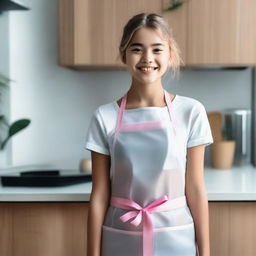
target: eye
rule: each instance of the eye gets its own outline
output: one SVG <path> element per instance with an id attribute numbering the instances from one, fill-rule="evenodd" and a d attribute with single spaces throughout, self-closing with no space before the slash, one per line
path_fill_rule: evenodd
<path id="1" fill-rule="evenodd" d="M 164 50 L 157 48 L 153 50 L 155 51 L 153 52 L 159 53 Z"/>
<path id="2" fill-rule="evenodd" d="M 135 52 L 140 52 L 142 50 L 138 48 L 134 48 L 130 51 Z"/>

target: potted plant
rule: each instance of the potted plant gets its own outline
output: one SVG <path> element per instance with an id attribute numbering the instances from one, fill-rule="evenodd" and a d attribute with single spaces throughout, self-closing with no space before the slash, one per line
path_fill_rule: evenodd
<path id="1" fill-rule="evenodd" d="M 3 152 L 5 148 L 7 143 L 11 138 L 13 136 L 25 128 L 29 125 L 31 121 L 28 119 L 20 119 L 15 121 L 11 124 L 9 124 L 3 113 L 2 114 L 0 109 L 0 157 L 1 158 L 3 158 L 3 154 L 1 154 L 1 152 Z M 8 78 L 0 74 L 0 89 L 7 88 L 9 83 L 11 80 Z M 2 95 L 0 90 L 0 92 L 0 103 L 1 101 L 1 97 Z M 0 159 L 0 162 L 4 161 L 1 159 Z"/>

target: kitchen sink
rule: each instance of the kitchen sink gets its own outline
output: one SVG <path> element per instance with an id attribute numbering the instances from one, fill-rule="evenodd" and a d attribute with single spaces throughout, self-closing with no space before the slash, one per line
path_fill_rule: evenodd
<path id="1" fill-rule="evenodd" d="M 81 183 L 88 182 L 92 181 L 92 174 L 81 173 L 77 171 L 71 170 L 72 171 L 66 170 L 43 170 L 37 169 L 39 170 L 20 171 L 16 172 L 11 172 L 7 174 L 0 174 L 2 185 L 3 186 L 27 187 L 50 187 L 63 186 Z"/>

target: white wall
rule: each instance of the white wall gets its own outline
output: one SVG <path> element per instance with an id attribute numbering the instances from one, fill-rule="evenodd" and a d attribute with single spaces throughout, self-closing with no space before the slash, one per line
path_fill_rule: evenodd
<path id="1" fill-rule="evenodd" d="M 76 71 L 58 66 L 58 51 L 57 0 L 39 0 L 31 2 L 31 10 L 23 12 L 13 11 L 10 16 L 10 77 L 16 81 L 11 88 L 11 119 L 15 120 L 19 118 L 29 118 L 33 121 L 28 128 L 12 139 L 12 157 L 14 165 L 33 164 L 50 164 L 65 168 L 77 168 L 79 160 L 84 157 L 89 157 L 90 153 L 83 148 L 85 140 L 86 131 L 93 111 L 97 106 L 117 99 L 128 89 L 130 81 L 129 75 L 125 72 L 117 71 L 94 72 L 84 71 Z M 172 82 L 168 76 L 165 80 L 165 88 L 171 92 L 196 98 L 204 104 L 207 110 L 218 110 L 228 107 L 250 107 L 250 70 L 240 71 L 218 71 L 214 70 L 204 71 L 187 70 L 181 72 L 180 80 Z"/>
<path id="2" fill-rule="evenodd" d="M 0 13 L 0 73 L 5 76 L 9 78 L 9 17 L 8 13 L 4 12 Z M 4 87 L 0 87 L 0 112 L 1 116 L 2 114 L 6 117 L 7 121 L 9 121 L 10 109 L 9 110 L 10 102 L 9 98 L 10 96 L 10 91 L 8 87 L 2 88 Z M 11 146 L 9 143 L 5 148 L 5 150 L 0 150 L 0 169 L 2 165 L 11 164 Z M 7 131 L 6 127 L 2 125 L 0 128 L 0 134 L 1 140 L 5 139 L 7 135 Z"/>

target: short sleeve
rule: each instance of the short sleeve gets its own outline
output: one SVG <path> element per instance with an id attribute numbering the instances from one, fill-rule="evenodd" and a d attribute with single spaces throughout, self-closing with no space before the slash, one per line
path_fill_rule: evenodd
<path id="1" fill-rule="evenodd" d="M 191 118 L 190 119 L 190 123 L 189 125 L 190 129 L 188 138 L 187 143 L 187 148 L 199 145 L 204 144 L 207 146 L 213 143 L 213 139 L 211 130 L 209 122 L 206 111 L 204 107 L 200 102 L 199 105 L 198 103 L 194 109 L 193 109 Z"/>
<path id="2" fill-rule="evenodd" d="M 103 120 L 100 114 L 99 108 L 94 111 L 94 112 L 91 118 L 91 119 L 88 130 L 87 130 L 85 147 L 87 150 L 94 151 L 107 155 L 110 155 L 109 151 L 109 147 L 108 145 L 106 131 Z"/>

